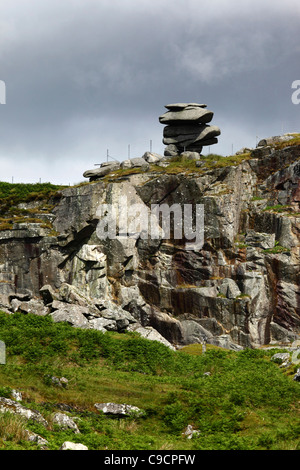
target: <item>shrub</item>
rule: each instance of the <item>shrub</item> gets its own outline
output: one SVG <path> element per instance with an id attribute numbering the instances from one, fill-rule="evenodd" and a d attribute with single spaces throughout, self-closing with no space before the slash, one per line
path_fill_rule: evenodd
<path id="1" fill-rule="evenodd" d="M 182 403 L 176 402 L 172 404 L 166 405 L 164 409 L 163 416 L 164 421 L 172 432 L 179 433 L 177 432 L 182 432 L 184 428 L 188 423 L 189 416 L 184 409 Z"/>

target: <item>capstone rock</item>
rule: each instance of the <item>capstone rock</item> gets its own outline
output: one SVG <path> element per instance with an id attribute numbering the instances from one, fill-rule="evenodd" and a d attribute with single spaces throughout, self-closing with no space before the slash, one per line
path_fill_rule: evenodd
<path id="1" fill-rule="evenodd" d="M 159 117 L 159 122 L 166 125 L 163 131 L 163 142 L 166 146 L 164 156 L 174 156 L 180 154 L 184 151 L 201 153 L 203 146 L 208 146 L 213 145 L 218 142 L 217 138 L 221 133 L 219 127 L 207 124 L 213 119 L 213 112 L 207 110 L 205 105 L 194 103 L 176 103 L 165 106 L 169 110 Z"/>

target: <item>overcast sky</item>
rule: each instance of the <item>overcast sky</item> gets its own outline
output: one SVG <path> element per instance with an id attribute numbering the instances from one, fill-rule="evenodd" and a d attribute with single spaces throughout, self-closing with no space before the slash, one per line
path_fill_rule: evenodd
<path id="1" fill-rule="evenodd" d="M 292 103 L 292 82 L 300 79 L 300 0 L 120 0 L 0 0 L 0 79 L 6 84 L 6 104 L 0 104 L 0 181 L 29 182 L 49 182 L 63 184 L 72 184 L 84 181 L 83 172 L 106 160 L 107 148 L 111 156 L 121 161 L 128 158 L 129 147 L 131 157 L 139 157 L 152 146 L 154 152 L 163 153 L 163 125 L 157 120 L 166 110 L 164 105 L 176 102 L 192 102 L 205 103 L 214 114 L 211 124 L 219 126 L 222 133 L 217 144 L 210 148 L 211 152 L 228 155 L 244 146 L 255 147 L 258 139 L 288 132 L 300 131 L 300 106 Z"/>

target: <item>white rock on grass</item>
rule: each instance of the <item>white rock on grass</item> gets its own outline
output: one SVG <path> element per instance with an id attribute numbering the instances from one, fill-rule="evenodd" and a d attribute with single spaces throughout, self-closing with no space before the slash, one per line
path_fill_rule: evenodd
<path id="1" fill-rule="evenodd" d="M 24 407 L 17 402 L 13 400 L 4 397 L 0 397 L 0 412 L 9 412 L 11 413 L 20 415 L 29 420 L 31 419 L 45 426 L 49 425 L 43 417 L 38 411 L 32 410 L 29 409 Z"/>
<path id="2" fill-rule="evenodd" d="M 132 415 L 136 415 L 140 416 L 144 414 L 144 412 L 137 407 L 130 405 L 125 404 L 109 403 L 97 403 L 94 405 L 96 409 L 103 412 L 104 414 L 117 416 L 122 417 L 124 417 Z"/>
<path id="3" fill-rule="evenodd" d="M 88 447 L 80 443 L 74 443 L 69 441 L 65 441 L 62 445 L 60 449 L 58 450 L 88 450 Z"/>
<path id="4" fill-rule="evenodd" d="M 55 424 L 62 429 L 67 430 L 71 430 L 75 432 L 76 434 L 80 433 L 78 427 L 74 421 L 67 415 L 59 412 L 54 415 L 53 420 L 52 420 L 54 425 Z"/>

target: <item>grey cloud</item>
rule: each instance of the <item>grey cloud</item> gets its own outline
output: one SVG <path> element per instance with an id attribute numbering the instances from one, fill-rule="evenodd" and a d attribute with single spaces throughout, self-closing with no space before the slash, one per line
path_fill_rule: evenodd
<path id="1" fill-rule="evenodd" d="M 30 158 L 33 178 L 48 176 L 52 180 L 66 178 L 76 181 L 80 180 L 86 165 L 92 165 L 105 157 L 107 148 L 115 155 L 126 158 L 128 143 L 136 156 L 140 156 L 147 148 L 149 139 L 153 139 L 156 151 L 163 151 L 162 128 L 157 117 L 164 112 L 164 105 L 172 101 L 204 101 L 215 112 L 214 123 L 221 127 L 222 134 L 214 151 L 230 154 L 233 142 L 235 148 L 255 142 L 256 134 L 277 133 L 284 127 L 286 132 L 298 123 L 299 109 L 290 101 L 292 80 L 300 79 L 299 66 L 298 26 L 300 13 L 298 0 L 270 1 L 207 0 L 200 2 L 195 0 L 154 2 L 149 0 L 76 0 L 62 1 L 12 0 L 0 5 L 0 79 L 5 80 L 7 87 L 7 104 L 0 107 L 1 128 L 0 133 L 0 179 L 9 179 L 12 172 L 18 172 L 19 179 L 28 178 L 26 161 Z"/>

